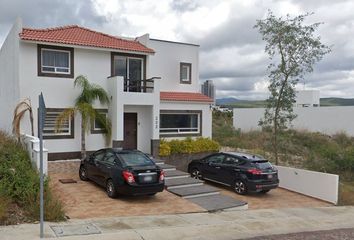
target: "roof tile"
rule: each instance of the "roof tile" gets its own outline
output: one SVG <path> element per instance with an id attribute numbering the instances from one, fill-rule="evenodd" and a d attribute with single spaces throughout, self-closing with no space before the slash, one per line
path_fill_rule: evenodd
<path id="1" fill-rule="evenodd" d="M 75 25 L 70 25 L 68 26 L 58 27 L 54 28 L 40 29 L 23 28 L 21 33 L 19 34 L 21 39 L 25 40 L 56 43 L 65 44 L 86 46 L 102 48 L 109 48 L 118 50 L 138 52 L 147 53 L 155 53 L 152 49 L 148 48 L 139 42 L 135 40 L 130 40 L 124 39 L 99 32 L 95 31 Z"/>
<path id="2" fill-rule="evenodd" d="M 169 101 L 183 101 L 202 102 L 206 102 L 210 103 L 214 100 L 208 97 L 200 93 L 190 92 L 160 92 L 160 100 Z"/>

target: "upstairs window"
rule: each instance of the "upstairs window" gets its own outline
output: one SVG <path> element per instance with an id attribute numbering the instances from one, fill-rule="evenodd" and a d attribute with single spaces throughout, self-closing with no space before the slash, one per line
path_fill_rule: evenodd
<path id="1" fill-rule="evenodd" d="M 38 75 L 41 76 L 65 77 L 69 78 L 73 78 L 73 49 L 71 48 L 58 47 L 54 46 L 50 46 L 38 45 Z"/>
<path id="2" fill-rule="evenodd" d="M 180 63 L 180 83 L 183 84 L 191 84 L 191 75 L 192 67 L 191 63 Z"/>

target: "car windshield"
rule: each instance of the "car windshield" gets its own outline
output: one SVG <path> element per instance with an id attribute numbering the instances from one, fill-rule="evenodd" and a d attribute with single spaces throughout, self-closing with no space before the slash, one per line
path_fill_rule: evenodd
<path id="1" fill-rule="evenodd" d="M 272 169 L 272 167 L 271 163 L 266 160 L 262 160 L 264 161 L 257 161 L 253 162 L 257 167 L 258 168 L 262 170 L 268 169 Z"/>
<path id="2" fill-rule="evenodd" d="M 147 166 L 154 165 L 154 162 L 146 156 L 144 154 L 131 152 L 128 152 L 124 153 L 125 152 L 117 154 L 121 157 L 123 165 L 128 166 Z"/>

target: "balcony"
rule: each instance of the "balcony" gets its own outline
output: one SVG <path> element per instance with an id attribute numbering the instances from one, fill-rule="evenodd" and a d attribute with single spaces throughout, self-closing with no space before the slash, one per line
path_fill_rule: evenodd
<path id="1" fill-rule="evenodd" d="M 155 79 L 162 79 L 159 77 L 152 77 L 152 78 L 141 80 L 124 79 L 124 92 L 133 92 L 150 93 L 154 92 L 154 85 Z"/>

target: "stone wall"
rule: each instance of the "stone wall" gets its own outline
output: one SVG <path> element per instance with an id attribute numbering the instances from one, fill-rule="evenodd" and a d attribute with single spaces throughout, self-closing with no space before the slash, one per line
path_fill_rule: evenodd
<path id="1" fill-rule="evenodd" d="M 188 165 L 191 161 L 195 159 L 199 159 L 204 158 L 204 157 L 213 153 L 215 152 L 203 152 L 203 153 L 183 154 L 173 154 L 169 156 L 165 157 L 159 157 L 160 159 L 165 161 L 166 164 L 168 164 L 176 166 L 176 169 L 187 172 L 188 170 Z"/>

